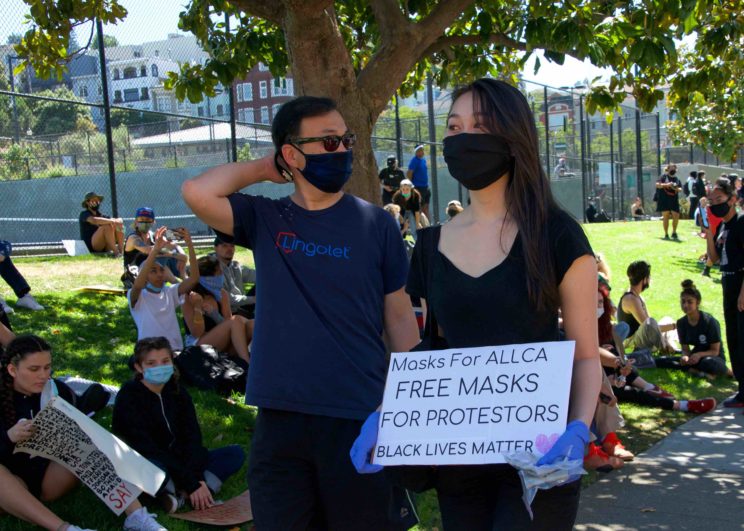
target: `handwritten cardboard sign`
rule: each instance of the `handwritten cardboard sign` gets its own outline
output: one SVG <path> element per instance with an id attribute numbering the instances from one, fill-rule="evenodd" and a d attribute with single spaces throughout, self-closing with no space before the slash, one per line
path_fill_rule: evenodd
<path id="1" fill-rule="evenodd" d="M 379 436 L 373 455 L 373 463 L 384 465 L 434 465 L 504 463 L 503 454 L 526 451 L 540 455 L 545 453 L 565 429 L 575 341 L 553 342 L 421 352 L 392 353 L 380 418 Z"/>
<path id="2" fill-rule="evenodd" d="M 17 444 L 13 452 L 23 452 L 49 459 L 60 464 L 72 472 L 88 487 L 117 515 L 121 514 L 143 491 L 154 495 L 166 477 L 164 472 L 60 397 L 54 397 L 34 419 L 35 433 L 28 439 Z"/>
<path id="3" fill-rule="evenodd" d="M 202 510 L 194 510 L 189 512 L 172 514 L 171 517 L 198 523 L 219 526 L 239 525 L 253 519 L 250 498 L 250 492 L 247 490 L 241 494 L 221 504 Z"/>

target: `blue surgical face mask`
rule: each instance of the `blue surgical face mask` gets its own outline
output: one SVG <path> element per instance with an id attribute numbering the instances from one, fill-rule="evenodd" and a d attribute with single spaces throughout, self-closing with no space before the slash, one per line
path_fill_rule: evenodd
<path id="1" fill-rule="evenodd" d="M 307 181 L 315 187 L 326 193 L 335 193 L 339 192 L 350 177 L 352 172 L 353 154 L 352 150 L 341 151 L 319 154 L 306 154 L 298 148 L 297 149 L 305 155 L 306 163 L 305 168 L 299 171 Z"/>
<path id="2" fill-rule="evenodd" d="M 136 224 L 136 228 L 138 232 L 143 233 L 149 232 L 150 228 L 152 227 L 153 223 L 143 222 L 137 222 Z"/>
<path id="3" fill-rule="evenodd" d="M 161 365 L 153 367 L 148 367 L 144 369 L 143 378 L 146 382 L 157 385 L 168 383 L 174 372 L 174 367 L 171 363 L 166 365 Z"/>
<path id="4" fill-rule="evenodd" d="M 157 287 L 152 284 L 149 282 L 147 282 L 146 285 L 146 289 L 150 291 L 155 293 L 159 293 L 161 292 L 163 288 L 161 287 Z"/>

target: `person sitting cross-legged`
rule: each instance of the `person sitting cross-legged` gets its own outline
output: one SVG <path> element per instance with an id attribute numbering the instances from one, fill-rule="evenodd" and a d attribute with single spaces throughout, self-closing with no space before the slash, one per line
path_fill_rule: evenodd
<path id="1" fill-rule="evenodd" d="M 173 352 L 167 339 L 163 337 L 143 338 L 136 343 L 134 355 L 134 378 L 123 385 L 117 396 L 112 419 L 112 431 L 124 441 L 167 474 L 167 478 L 156 497 L 167 513 L 173 513 L 187 500 L 195 510 L 205 509 L 215 504 L 214 495 L 219 492 L 224 481 L 241 469 L 246 455 L 238 444 L 209 450 L 203 446 L 201 431 L 192 399 L 185 387 L 179 383 L 178 374 L 173 364 Z"/>
<path id="2" fill-rule="evenodd" d="M 656 366 L 660 368 L 671 368 L 685 371 L 712 379 L 720 375 L 725 375 L 729 373 L 726 361 L 723 344 L 721 338 L 720 324 L 716 318 L 709 314 L 700 310 L 701 294 L 692 281 L 688 279 L 682 282 L 682 291 L 680 295 L 680 304 L 685 315 L 677 321 L 677 328 L 682 351 L 682 356 L 668 356 L 656 358 Z"/>

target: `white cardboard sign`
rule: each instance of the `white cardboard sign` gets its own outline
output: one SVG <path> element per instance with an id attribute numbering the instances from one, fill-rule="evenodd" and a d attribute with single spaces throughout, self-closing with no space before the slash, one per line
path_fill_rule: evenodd
<path id="1" fill-rule="evenodd" d="M 53 397 L 34 419 L 35 433 L 28 439 L 16 445 L 14 452 L 24 452 L 52 460 L 62 465 L 72 472 L 88 487 L 118 516 L 144 491 L 154 496 L 165 478 L 165 473 L 119 439 L 60 397 Z"/>
<path id="2" fill-rule="evenodd" d="M 383 465 L 438 465 L 504 463 L 503 454 L 526 451 L 540 455 L 545 453 L 565 429 L 566 425 L 575 341 L 539 343 L 433 351 L 392 353 L 382 405 L 378 439 L 373 454 L 373 463 Z"/>

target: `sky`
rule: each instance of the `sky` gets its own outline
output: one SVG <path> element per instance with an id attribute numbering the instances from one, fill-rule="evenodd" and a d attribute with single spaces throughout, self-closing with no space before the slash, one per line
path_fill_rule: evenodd
<path id="1" fill-rule="evenodd" d="M 120 44 L 136 44 L 142 42 L 161 40 L 167 38 L 168 33 L 178 33 L 178 17 L 188 0 L 118 0 L 128 11 L 128 15 L 124 21 L 117 25 L 104 25 L 104 33 L 116 37 Z M 526 65 L 523 75 L 525 80 L 533 81 L 555 87 L 571 86 L 586 79 L 590 80 L 599 75 L 606 75 L 607 71 L 599 70 L 588 62 L 584 63 L 569 57 L 561 67 L 541 58 L 541 69 L 537 74 L 533 74 L 534 56 Z M 12 33 L 25 33 L 24 16 L 29 10 L 23 0 L 2 0 L 3 8 L 3 16 L 0 20 L 0 43 L 5 43 L 8 36 Z M 77 32 L 79 44 L 86 44 L 92 23 Z"/>

